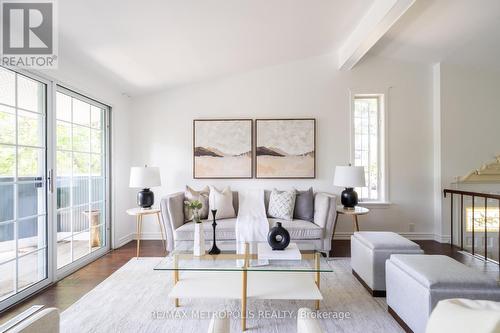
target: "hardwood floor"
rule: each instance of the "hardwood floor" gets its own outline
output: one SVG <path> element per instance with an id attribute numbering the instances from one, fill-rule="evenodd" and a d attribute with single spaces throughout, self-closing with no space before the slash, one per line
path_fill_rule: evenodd
<path id="1" fill-rule="evenodd" d="M 33 305 L 45 305 L 49 307 L 56 307 L 63 311 L 121 267 L 132 258 L 136 256 L 136 242 L 132 241 L 121 247 L 108 253 L 100 258 L 45 289 L 42 290 L 33 296 L 9 309 L 0 314 L 0 325 L 4 322 Z M 162 241 L 158 240 L 150 240 L 146 241 L 141 241 L 141 250 L 140 255 L 146 257 L 159 257 L 165 255 L 163 248 Z"/>
<path id="2" fill-rule="evenodd" d="M 0 314 L 0 324 L 23 311 L 33 305 L 41 304 L 51 307 L 56 307 L 63 311 L 109 276 L 136 255 L 136 242 L 132 241 L 120 248 L 111 251 L 107 254 L 58 282 L 39 292 L 33 296 L 9 309 Z M 443 244 L 430 240 L 416 241 L 427 254 L 441 254 L 450 256 L 463 263 L 475 266 L 493 276 L 499 278 L 499 272 L 498 265 L 494 264 L 487 264 L 481 261 L 460 253 L 456 248 L 451 248 L 448 244 Z M 148 257 L 162 257 L 164 253 L 161 240 L 149 240 L 147 241 L 141 241 L 141 256 Z M 335 240 L 332 244 L 332 249 L 331 256 L 336 257 L 350 257 L 350 240 Z"/>
<path id="3" fill-rule="evenodd" d="M 415 242 L 419 244 L 426 254 L 441 254 L 449 256 L 461 262 L 466 261 L 469 256 L 460 253 L 457 247 L 452 248 L 449 244 L 445 244 L 441 243 L 431 240 L 415 240 Z M 332 253 L 336 257 L 350 257 L 350 240 L 336 240 L 332 242 Z"/>

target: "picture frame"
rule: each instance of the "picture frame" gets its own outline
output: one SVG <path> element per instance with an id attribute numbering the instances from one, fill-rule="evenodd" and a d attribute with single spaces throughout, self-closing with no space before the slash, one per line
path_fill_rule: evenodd
<path id="1" fill-rule="evenodd" d="M 253 119 L 193 119 L 193 179 L 249 179 L 253 178 L 254 152 L 253 127 Z"/>
<path id="2" fill-rule="evenodd" d="M 287 118 L 285 119 L 255 119 L 255 134 L 256 138 L 255 153 L 255 162 L 254 171 L 257 179 L 314 179 L 316 176 L 316 118 Z"/>

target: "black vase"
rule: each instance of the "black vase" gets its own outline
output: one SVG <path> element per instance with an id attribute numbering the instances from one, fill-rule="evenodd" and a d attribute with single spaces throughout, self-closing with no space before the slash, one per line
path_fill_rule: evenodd
<path id="1" fill-rule="evenodd" d="M 277 222 L 275 227 L 271 228 L 268 234 L 268 242 L 272 249 L 275 250 L 283 250 L 289 245 L 290 241 L 290 236 L 288 231 L 284 228 L 282 226 L 281 222 Z"/>

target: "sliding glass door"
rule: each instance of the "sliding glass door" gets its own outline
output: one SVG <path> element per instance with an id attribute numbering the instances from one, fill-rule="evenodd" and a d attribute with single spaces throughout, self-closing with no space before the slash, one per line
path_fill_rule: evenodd
<path id="1" fill-rule="evenodd" d="M 56 85 L 55 82 L 32 74 L 0 67 L 0 311 L 91 261 L 109 250 L 110 215 L 109 210 L 109 107 L 94 100 Z"/>
<path id="2" fill-rule="evenodd" d="M 48 196 L 46 185 L 47 164 L 46 131 L 46 109 L 47 85 L 37 80 L 0 67 L 0 302 L 21 292 L 48 278 L 47 200 Z"/>
<path id="3" fill-rule="evenodd" d="M 108 111 L 108 107 L 68 90 L 59 88 L 56 95 L 56 169 L 57 221 L 57 268 L 59 269 L 81 259 L 89 257 L 94 253 L 102 249 L 108 248 L 106 223 L 108 211 L 106 205 L 107 190 L 106 143 L 107 131 L 106 122 Z"/>

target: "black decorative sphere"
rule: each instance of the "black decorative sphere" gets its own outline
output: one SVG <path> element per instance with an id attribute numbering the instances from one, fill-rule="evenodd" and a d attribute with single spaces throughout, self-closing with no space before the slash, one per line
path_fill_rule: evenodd
<path id="1" fill-rule="evenodd" d="M 137 193 L 137 205 L 143 208 L 150 208 L 154 203 L 154 193 L 148 189 L 144 189 Z"/>
<path id="2" fill-rule="evenodd" d="M 268 234 L 268 242 L 272 249 L 275 250 L 283 250 L 289 245 L 290 241 L 290 236 L 288 231 L 284 228 L 282 226 L 281 222 L 277 222 L 275 227 L 271 228 Z"/>
<path id="3" fill-rule="evenodd" d="M 358 203 L 358 196 L 356 192 L 353 188 L 346 188 L 341 194 L 341 202 L 344 207 L 348 209 L 353 209 Z"/>

